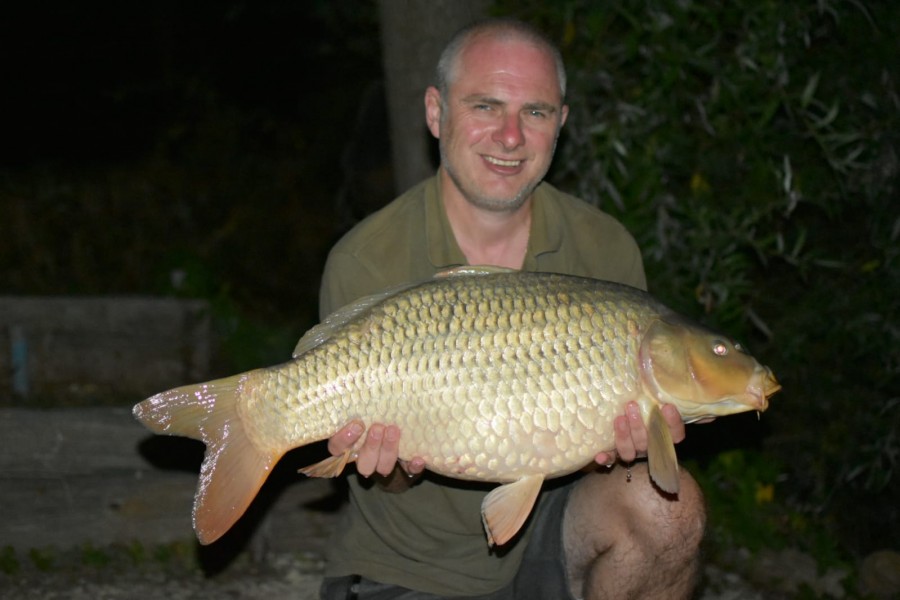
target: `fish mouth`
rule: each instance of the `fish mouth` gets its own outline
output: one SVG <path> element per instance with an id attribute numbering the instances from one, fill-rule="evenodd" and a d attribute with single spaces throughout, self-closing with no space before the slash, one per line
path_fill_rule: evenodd
<path id="1" fill-rule="evenodd" d="M 683 401 L 677 403 L 685 423 L 691 423 L 707 419 L 734 414 L 753 411 L 760 413 L 765 411 L 768 407 L 768 399 L 782 388 L 770 369 L 760 365 L 755 371 L 749 383 L 743 392 L 726 396 L 713 403 L 699 403 L 689 405 Z"/>
<path id="2" fill-rule="evenodd" d="M 759 375 L 759 377 L 754 377 L 754 382 L 759 381 L 757 385 L 751 384 L 748 388 L 748 393 L 752 398 L 751 403 L 757 411 L 765 411 L 768 407 L 768 399 L 782 388 L 781 384 L 778 382 L 770 368 L 762 366 L 760 366 L 755 375 Z"/>

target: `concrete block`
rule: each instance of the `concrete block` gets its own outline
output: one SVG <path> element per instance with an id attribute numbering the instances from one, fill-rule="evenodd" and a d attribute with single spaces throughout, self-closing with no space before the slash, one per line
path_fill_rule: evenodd
<path id="1" fill-rule="evenodd" d="M 52 398 L 57 401 L 68 396 L 97 397 L 131 395 L 140 398 L 167 388 L 206 379 L 209 371 L 211 349 L 209 307 L 206 301 L 163 298 L 129 297 L 22 297 L 0 296 L 0 396 L 11 396 L 19 399 Z"/>

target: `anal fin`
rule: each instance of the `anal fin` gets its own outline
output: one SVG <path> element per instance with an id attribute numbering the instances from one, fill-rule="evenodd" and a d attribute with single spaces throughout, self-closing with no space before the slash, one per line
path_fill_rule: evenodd
<path id="1" fill-rule="evenodd" d="M 351 448 L 341 454 L 332 456 L 309 466 L 299 469 L 299 472 L 309 477 L 332 478 L 339 476 L 343 471 L 347 464 L 355 460 L 355 449 Z"/>

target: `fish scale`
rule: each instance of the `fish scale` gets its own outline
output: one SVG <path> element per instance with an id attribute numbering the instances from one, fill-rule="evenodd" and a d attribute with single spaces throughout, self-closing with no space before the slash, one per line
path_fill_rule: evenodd
<path id="1" fill-rule="evenodd" d="M 678 492 L 677 459 L 659 405 L 672 402 L 686 421 L 750 410 L 765 410 L 768 396 L 779 388 L 771 372 L 726 338 L 687 322 L 644 292 L 618 284 L 562 275 L 465 268 L 438 275 L 433 281 L 367 298 L 335 313 L 305 335 L 292 362 L 158 394 L 135 406 L 135 415 L 155 432 L 190 436 L 203 440 L 208 447 L 194 508 L 195 529 L 204 544 L 217 538 L 241 515 L 274 464 L 287 450 L 332 436 L 347 422 L 392 423 L 401 428 L 400 459 L 422 458 L 429 470 L 452 477 L 506 483 L 487 495 L 482 511 L 489 543 L 505 543 L 526 519 L 544 479 L 575 471 L 615 444 L 613 421 L 631 399 L 638 402 L 649 433 L 650 473 L 664 491 Z M 302 470 L 312 476 L 336 476 L 355 455 L 352 450 Z M 715 355 L 724 347 L 731 356 Z"/>

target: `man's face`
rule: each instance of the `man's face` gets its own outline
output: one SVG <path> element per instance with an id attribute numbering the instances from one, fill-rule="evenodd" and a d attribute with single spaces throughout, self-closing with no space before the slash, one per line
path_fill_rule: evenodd
<path id="1" fill-rule="evenodd" d="M 472 41 L 461 54 L 450 82 L 448 97 L 442 99 L 434 87 L 426 92 L 426 110 L 429 129 L 440 141 L 442 166 L 455 186 L 469 202 L 481 208 L 494 211 L 512 211 L 522 206 L 549 169 L 559 131 L 567 115 L 568 108 L 562 104 L 555 64 L 551 56 L 527 42 L 515 40 L 498 41 L 483 37 Z"/>

